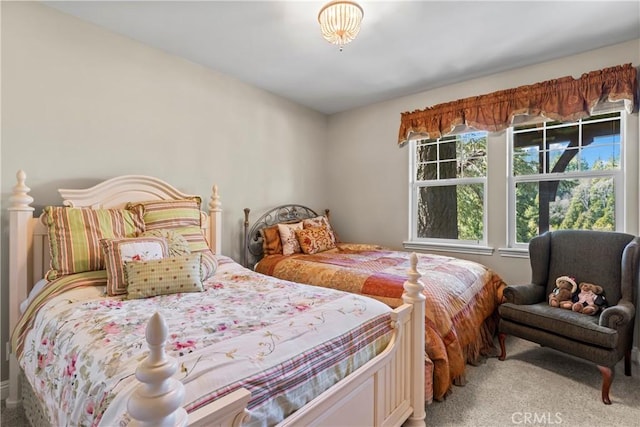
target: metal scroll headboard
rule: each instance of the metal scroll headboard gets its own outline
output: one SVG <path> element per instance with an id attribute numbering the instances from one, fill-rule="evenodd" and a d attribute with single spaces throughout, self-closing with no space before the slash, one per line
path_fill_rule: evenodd
<path id="1" fill-rule="evenodd" d="M 318 216 L 315 211 L 305 206 L 296 204 L 283 205 L 272 209 L 263 214 L 249 229 L 249 217 L 250 209 L 245 207 L 244 212 L 245 216 L 244 227 L 244 240 L 245 246 L 243 262 L 245 266 L 252 269 L 263 258 L 263 239 L 260 231 L 264 228 L 272 226 L 281 223 L 297 222 L 301 220 Z M 328 216 L 330 210 L 325 210 L 325 214 Z"/>

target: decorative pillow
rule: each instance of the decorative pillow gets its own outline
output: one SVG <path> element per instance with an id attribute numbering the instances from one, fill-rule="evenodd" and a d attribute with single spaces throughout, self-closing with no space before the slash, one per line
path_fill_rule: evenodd
<path id="1" fill-rule="evenodd" d="M 54 206 L 46 206 L 43 211 L 44 221 L 48 228 L 51 256 L 51 267 L 46 276 L 47 280 L 52 280 L 62 276 L 88 271 L 104 270 L 105 266 L 100 243 L 100 239 L 133 237 L 145 231 L 145 227 L 142 216 L 139 212 L 116 209 L 97 209 Z"/>
<path id="2" fill-rule="evenodd" d="M 334 232 L 328 219 L 326 216 L 316 216 L 318 217 L 310 218 L 303 220 L 303 228 L 318 227 L 322 226 L 326 227 L 331 238 L 334 244 L 337 242 L 337 237 Z"/>
<path id="3" fill-rule="evenodd" d="M 260 230 L 263 240 L 263 252 L 264 256 L 283 253 L 279 230 L 277 225 L 273 226 L 264 228 Z"/>
<path id="4" fill-rule="evenodd" d="M 127 286 L 124 269 L 125 262 L 134 261 L 144 261 L 161 259 L 167 257 L 169 253 L 167 241 L 164 237 L 137 237 L 138 238 L 103 239 L 100 241 L 104 255 L 107 274 L 107 293 L 111 296 L 119 295 L 127 293 Z"/>
<path id="5" fill-rule="evenodd" d="M 144 220 L 147 230 L 162 229 L 174 229 L 182 227 L 201 226 L 201 214 L 200 212 L 201 200 L 197 195 L 186 199 L 166 200 L 157 200 L 132 203 L 127 204 L 126 209 L 135 210 L 141 207 Z"/>
<path id="6" fill-rule="evenodd" d="M 295 233 L 296 230 L 302 230 L 303 228 L 302 221 L 297 223 L 287 224 L 277 224 L 280 236 L 282 247 L 282 253 L 286 256 L 301 252 L 301 249 Z"/>
<path id="7" fill-rule="evenodd" d="M 203 291 L 200 266 L 201 262 L 199 253 L 175 257 L 170 257 L 157 260 L 125 262 L 125 272 L 127 280 L 127 299 L 137 299 L 168 294 L 188 292 L 199 292 Z"/>
<path id="8" fill-rule="evenodd" d="M 195 196 L 185 199 L 149 201 L 128 204 L 127 208 L 142 215 L 146 230 L 164 230 L 169 229 L 181 235 L 187 241 L 191 253 L 202 252 L 203 274 L 202 280 L 206 280 L 214 274 L 217 268 L 217 261 L 210 249 L 201 228 L 201 214 L 200 210 L 201 198 Z"/>
<path id="9" fill-rule="evenodd" d="M 147 230 L 140 236 L 147 237 L 160 237 L 166 239 L 168 247 L 168 256 L 171 257 L 190 254 L 191 252 L 188 242 L 182 235 L 171 229 L 158 229 L 154 230 Z"/>
<path id="10" fill-rule="evenodd" d="M 311 227 L 300 230 L 296 230 L 295 233 L 300 245 L 302 252 L 306 254 L 313 254 L 337 247 L 326 226 L 321 226 L 319 227 Z"/>

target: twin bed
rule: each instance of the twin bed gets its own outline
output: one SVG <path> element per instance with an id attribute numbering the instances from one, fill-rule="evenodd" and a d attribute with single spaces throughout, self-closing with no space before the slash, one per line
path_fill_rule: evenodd
<path id="1" fill-rule="evenodd" d="M 364 425 L 371 426 L 424 425 L 425 386 L 424 381 L 424 299 L 415 257 L 403 272 L 404 291 L 394 308 L 366 296 L 297 283 L 259 274 L 221 255 L 221 208 L 215 186 L 207 213 L 200 209 L 200 198 L 184 193 L 160 179 L 134 175 L 116 177 L 84 190 L 59 190 L 65 207 L 45 209 L 43 216 L 35 217 L 24 172 L 20 171 L 10 202 L 9 291 L 12 344 L 8 406 L 23 404 L 32 425 L 127 425 L 133 422 L 151 425 Z"/>
<path id="2" fill-rule="evenodd" d="M 405 271 L 409 267 L 410 253 L 390 250 L 376 245 L 341 243 L 330 223 L 328 210 L 321 216 L 308 207 L 300 205 L 283 205 L 266 212 L 251 225 L 249 218 L 250 209 L 245 209 L 245 265 L 261 273 L 291 281 L 340 290 L 373 298 L 393 307 L 401 306 Z M 505 284 L 495 272 L 481 264 L 456 258 L 431 254 L 418 254 L 418 265 L 426 299 L 425 324 L 425 350 L 428 356 L 425 372 L 426 401 L 444 399 L 454 384 L 461 385 L 465 382 L 465 367 L 467 363 L 476 364 L 484 357 L 497 355 L 493 340 L 497 319 L 497 309 L 502 300 L 502 294 Z M 293 228 L 298 240 L 299 248 L 291 247 L 286 234 Z"/>

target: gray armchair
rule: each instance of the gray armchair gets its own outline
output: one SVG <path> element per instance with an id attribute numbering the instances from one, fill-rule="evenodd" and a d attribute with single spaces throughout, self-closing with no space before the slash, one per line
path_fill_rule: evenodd
<path id="1" fill-rule="evenodd" d="M 509 286 L 504 290 L 505 302 L 499 308 L 500 319 L 498 328 L 501 353 L 499 360 L 506 358 L 505 336 L 512 335 L 588 360 L 596 364 L 602 375 L 602 399 L 605 404 L 610 404 L 609 391 L 613 378 L 615 364 L 625 357 L 625 375 L 631 376 L 631 353 L 639 278 L 640 238 L 626 233 L 577 230 L 562 230 L 545 233 L 531 240 L 529 250 L 532 273 L 532 284 Z M 555 286 L 556 278 L 564 275 L 573 276 L 576 283 L 587 282 L 603 287 L 608 306 L 595 316 L 549 306 L 547 298 Z"/>

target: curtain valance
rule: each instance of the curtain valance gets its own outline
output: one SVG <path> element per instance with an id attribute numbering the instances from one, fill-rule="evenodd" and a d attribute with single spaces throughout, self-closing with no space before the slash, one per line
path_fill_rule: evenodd
<path id="1" fill-rule="evenodd" d="M 630 63 L 583 74 L 578 80 L 570 76 L 520 87 L 462 99 L 437 105 L 420 110 L 402 113 L 398 142 L 401 146 L 411 139 L 422 138 L 438 138 L 451 132 L 458 126 L 465 125 L 477 130 L 498 131 L 508 128 L 512 124 L 514 117 L 519 115 L 540 116 L 559 121 L 572 121 L 589 116 L 597 105 L 603 102 L 611 102 L 622 101 L 626 110 L 631 113 L 637 106 L 637 70 Z"/>

